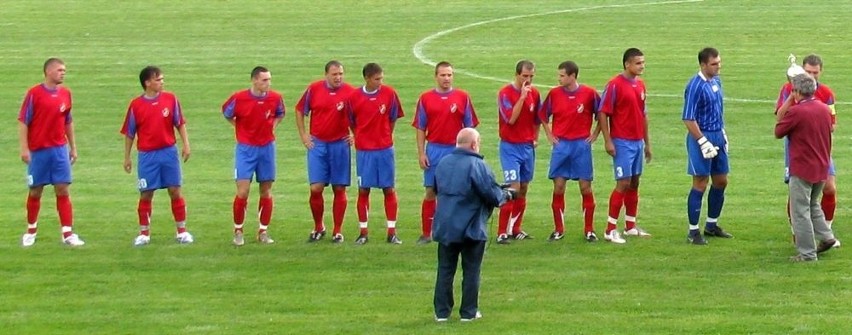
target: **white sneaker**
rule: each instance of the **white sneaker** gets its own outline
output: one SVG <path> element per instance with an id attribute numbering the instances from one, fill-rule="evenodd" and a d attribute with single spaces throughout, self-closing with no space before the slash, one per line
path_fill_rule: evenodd
<path id="1" fill-rule="evenodd" d="M 440 323 L 447 322 L 448 320 L 448 318 L 440 318 L 436 316 L 435 319 L 436 322 Z"/>
<path id="2" fill-rule="evenodd" d="M 622 244 L 626 243 L 626 240 L 622 238 L 616 229 L 614 229 L 608 233 L 604 234 L 604 239 L 607 241 L 618 244 Z"/>
<path id="3" fill-rule="evenodd" d="M 650 237 L 651 235 L 638 226 L 634 226 L 634 228 L 628 230 L 624 230 L 623 234 L 626 236 Z"/>
<path id="4" fill-rule="evenodd" d="M 841 247 L 841 243 L 840 240 L 835 239 L 835 243 L 833 244 L 832 248 L 837 248 Z"/>
<path id="5" fill-rule="evenodd" d="M 482 318 L 482 314 L 478 311 L 477 311 L 474 317 L 475 318 L 470 319 L 466 318 L 461 318 L 460 321 L 463 322 L 469 322 L 478 319 Z"/>
<path id="6" fill-rule="evenodd" d="M 36 233 L 32 234 L 26 233 L 22 235 L 22 241 L 21 243 L 23 247 L 28 247 L 32 246 L 36 242 L 36 238 L 37 234 Z"/>
<path id="7" fill-rule="evenodd" d="M 194 242 L 193 236 L 187 231 L 176 235 L 176 241 L 181 244 L 190 244 Z"/>
<path id="8" fill-rule="evenodd" d="M 150 242 L 150 236 L 139 234 L 134 240 L 133 246 L 137 247 L 144 246 L 149 244 Z"/>
<path id="9" fill-rule="evenodd" d="M 257 237 L 257 241 L 262 244 L 273 244 L 275 241 L 269 236 L 268 232 L 264 231 L 264 232 L 258 234 Z"/>
<path id="10" fill-rule="evenodd" d="M 63 239 L 64 244 L 71 246 L 81 246 L 85 244 L 85 242 L 80 239 L 77 234 L 72 234 L 67 237 Z"/>
<path id="11" fill-rule="evenodd" d="M 244 236 L 242 232 L 237 232 L 234 234 L 233 243 L 236 246 L 243 246 L 245 242 L 244 240 Z"/>

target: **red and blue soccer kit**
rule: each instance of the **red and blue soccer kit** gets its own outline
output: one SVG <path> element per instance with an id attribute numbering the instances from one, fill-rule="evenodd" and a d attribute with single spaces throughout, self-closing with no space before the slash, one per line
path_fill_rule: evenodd
<path id="1" fill-rule="evenodd" d="M 326 80 L 320 80 L 309 85 L 296 105 L 297 112 L 310 117 L 309 131 L 315 146 L 307 151 L 308 180 L 310 184 L 318 183 L 348 186 L 351 182 L 351 159 L 350 146 L 346 139 L 349 134 L 349 123 L 345 108 L 346 101 L 355 90 L 351 85 L 344 83 L 336 88 L 330 87 Z"/>
<path id="2" fill-rule="evenodd" d="M 235 93 L 223 104 L 222 111 L 225 118 L 234 121 L 237 144 L 235 150 L 235 180 L 251 180 L 253 175 L 257 182 L 274 181 L 276 173 L 275 136 L 273 131 L 276 123 L 285 115 L 285 107 L 283 97 L 278 92 L 270 91 L 261 96 L 255 96 L 250 90 L 246 89 Z"/>
<path id="3" fill-rule="evenodd" d="M 505 182 L 513 183 L 517 182 L 526 183 L 532 180 L 535 166 L 534 142 L 536 141 L 539 124 L 538 114 L 541 106 L 541 99 L 539 91 L 533 86 L 527 94 L 519 111 L 519 115 L 514 124 L 508 124 L 512 116 L 514 105 L 520 100 L 522 90 L 509 83 L 498 92 L 498 117 L 500 141 L 498 149 Z M 521 226 L 526 204 L 525 197 L 509 201 L 501 207 L 498 222 L 498 235 L 503 235 L 508 231 L 513 235 L 522 236 Z"/>
<path id="4" fill-rule="evenodd" d="M 594 88 L 581 84 L 573 91 L 561 86 L 551 89 L 544 101 L 539 116 L 542 123 L 551 123 L 551 132 L 559 141 L 554 145 L 551 156 L 549 175 L 549 179 L 563 178 L 567 180 L 579 180 L 592 181 L 594 176 L 591 145 L 587 140 L 591 135 L 591 128 L 597 113 L 600 97 Z M 553 192 L 551 205 L 554 220 L 555 232 L 564 234 L 564 194 L 557 194 Z M 582 204 L 584 220 L 584 233 L 593 232 L 595 202 L 593 193 L 582 194 Z"/>
<path id="5" fill-rule="evenodd" d="M 176 144 L 175 129 L 185 124 L 185 120 L 179 102 L 174 94 L 167 92 L 160 92 L 156 97 L 150 98 L 143 95 L 132 100 L 128 108 L 125 120 L 120 132 L 129 138 L 136 139 L 138 154 L 138 191 L 148 191 L 181 185 L 181 169 Z"/>
<path id="6" fill-rule="evenodd" d="M 54 89 L 49 89 L 42 84 L 29 88 L 24 99 L 17 120 L 27 126 L 27 140 L 31 160 L 27 168 L 27 182 L 30 187 L 52 184 L 69 184 L 72 180 L 69 153 L 67 148 L 66 125 L 72 122 L 71 110 L 72 106 L 71 92 L 63 86 L 58 86 Z"/>

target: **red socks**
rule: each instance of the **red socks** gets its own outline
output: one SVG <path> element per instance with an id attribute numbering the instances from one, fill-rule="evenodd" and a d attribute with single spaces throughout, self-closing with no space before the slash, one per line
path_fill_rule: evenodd
<path id="1" fill-rule="evenodd" d="M 564 194 L 557 194 L 553 193 L 552 196 L 552 200 L 551 204 L 553 219 L 554 221 L 555 231 L 561 234 L 564 233 L 564 208 L 565 210 Z"/>
<path id="2" fill-rule="evenodd" d="M 613 190 L 610 196 L 609 203 L 608 218 L 608 222 L 606 230 L 606 234 L 617 228 L 616 223 L 620 215 L 621 208 L 624 204 L 625 193 L 620 192 Z"/>
<path id="3" fill-rule="evenodd" d="M 334 225 L 333 234 L 337 234 L 341 232 L 341 229 L 343 222 L 348 202 L 347 195 L 345 189 L 339 190 L 334 190 L 333 211 L 333 221 Z"/>
<path id="4" fill-rule="evenodd" d="M 258 204 L 259 220 L 261 228 L 260 227 L 259 232 L 263 232 L 270 223 L 274 205 L 273 198 L 271 197 L 260 197 Z"/>
<path id="5" fill-rule="evenodd" d="M 311 190 L 309 201 L 312 217 L 314 221 L 314 231 L 317 232 L 323 231 L 325 228 L 323 223 L 324 205 L 324 200 L 323 196 L 322 191 L 316 192 Z"/>
<path id="6" fill-rule="evenodd" d="M 58 195 L 56 197 L 56 205 L 60 223 L 63 228 L 63 237 L 66 238 L 71 235 L 72 235 L 71 228 L 73 224 L 73 213 L 72 206 L 69 195 L 62 196 Z"/>
<path id="7" fill-rule="evenodd" d="M 595 201 L 593 192 L 588 194 L 582 194 L 582 203 L 584 222 L 584 233 L 586 233 L 594 231 L 594 214 L 596 207 Z"/>
<path id="8" fill-rule="evenodd" d="M 186 229 L 184 224 L 186 220 L 186 207 L 184 198 L 180 198 L 171 200 L 171 208 L 175 222 L 177 223 L 177 233 L 180 234 L 186 232 Z"/>
<path id="9" fill-rule="evenodd" d="M 27 217 L 27 222 L 29 225 L 33 225 L 37 223 L 38 218 L 40 209 L 40 198 L 36 198 L 34 197 L 28 196 L 26 201 Z M 34 234 L 37 232 L 37 228 L 33 227 L 33 228 L 28 227 L 27 232 L 29 234 Z"/>
<path id="10" fill-rule="evenodd" d="M 430 237 L 432 232 L 433 220 L 436 208 L 436 199 L 428 200 L 424 199 L 421 206 L 421 226 L 422 236 Z"/>
<path id="11" fill-rule="evenodd" d="M 140 233 L 142 235 L 149 236 L 150 232 L 149 231 L 150 220 L 152 211 L 152 204 L 150 200 L 146 200 L 140 199 L 138 203 L 137 211 Z"/>

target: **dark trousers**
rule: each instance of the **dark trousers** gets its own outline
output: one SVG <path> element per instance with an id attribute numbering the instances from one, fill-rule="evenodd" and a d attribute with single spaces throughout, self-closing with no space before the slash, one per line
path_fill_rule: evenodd
<path id="1" fill-rule="evenodd" d="M 437 252 L 438 260 L 437 276 L 434 297 L 435 317 L 440 318 L 448 318 L 454 305 L 453 292 L 453 284 L 460 254 L 463 273 L 462 288 L 462 301 L 460 312 L 461 318 L 474 318 L 478 310 L 478 301 L 480 282 L 480 273 L 486 242 L 467 239 L 460 243 L 453 243 L 446 245 L 439 243 Z"/>

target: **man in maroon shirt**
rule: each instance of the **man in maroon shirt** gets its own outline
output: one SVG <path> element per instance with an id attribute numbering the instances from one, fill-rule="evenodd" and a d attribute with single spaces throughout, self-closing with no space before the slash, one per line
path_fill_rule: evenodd
<path id="1" fill-rule="evenodd" d="M 794 90 L 778 110 L 775 136 L 780 139 L 787 135 L 789 143 L 790 166 L 789 197 L 792 222 L 798 254 L 789 259 L 795 262 L 817 260 L 817 254 L 831 249 L 836 240 L 831 229 L 827 224 L 819 200 L 828 175 L 832 128 L 831 111 L 827 105 L 815 99 L 813 95 L 816 89 L 816 82 L 809 74 L 798 74 L 790 80 Z M 815 237 L 821 241 L 817 246 Z"/>

